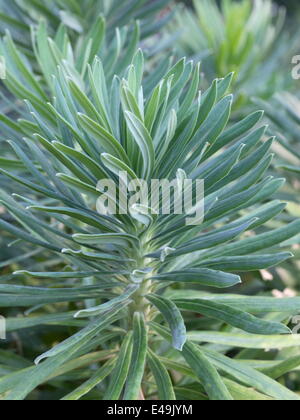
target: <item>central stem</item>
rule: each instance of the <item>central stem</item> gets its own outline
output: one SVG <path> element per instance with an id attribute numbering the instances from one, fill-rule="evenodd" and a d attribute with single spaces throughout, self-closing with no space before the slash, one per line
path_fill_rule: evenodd
<path id="1" fill-rule="evenodd" d="M 149 294 L 151 292 L 152 282 L 150 279 L 145 279 L 141 284 L 139 288 L 133 296 L 133 301 L 132 305 L 135 313 L 136 311 L 143 312 L 146 316 L 149 308 L 149 303 L 145 297 L 145 295 Z"/>
<path id="2" fill-rule="evenodd" d="M 145 317 L 145 320 L 147 320 L 150 310 L 150 302 L 144 297 L 152 292 L 152 280 L 150 279 L 153 275 L 152 271 L 147 274 L 146 269 L 151 266 L 151 259 L 145 257 L 149 250 L 141 243 L 140 249 L 138 253 L 135 257 L 136 262 L 136 266 L 138 270 L 145 270 L 145 276 L 139 285 L 139 287 L 132 297 L 133 302 L 130 306 L 129 317 L 130 315 L 129 325 L 131 326 L 133 318 L 134 313 L 137 312 L 143 313 Z"/>

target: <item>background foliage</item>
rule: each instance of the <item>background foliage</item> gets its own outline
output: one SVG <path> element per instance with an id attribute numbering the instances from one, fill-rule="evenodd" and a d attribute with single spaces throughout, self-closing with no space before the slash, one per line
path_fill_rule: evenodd
<path id="1" fill-rule="evenodd" d="M 269 0 L 247 1 L 222 1 L 223 9 L 213 1 L 195 0 L 197 15 L 190 2 L 188 10 L 167 0 L 121 2 L 89 0 L 88 5 L 72 0 L 0 1 L 1 32 L 0 53 L 6 61 L 6 78 L 1 85 L 0 146 L 1 253 L 0 264 L 0 314 L 7 317 L 8 336 L 0 348 L 0 400 L 159 399 L 232 400 L 298 400 L 300 396 L 300 335 L 290 333 L 299 320 L 300 214 L 299 82 L 291 79 L 292 57 L 297 51 L 297 3 L 286 2 L 288 17 Z M 142 206 L 131 208 L 128 216 L 101 217 L 96 211 L 97 181 L 105 176 L 115 177 L 120 170 L 126 170 L 132 178 L 204 178 L 206 183 L 205 222 L 199 227 L 188 227 L 181 216 L 148 218 Z"/>

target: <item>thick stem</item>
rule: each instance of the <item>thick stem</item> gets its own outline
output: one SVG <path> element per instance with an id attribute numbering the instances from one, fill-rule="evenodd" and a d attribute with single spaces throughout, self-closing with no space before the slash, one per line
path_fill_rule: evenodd
<path id="1" fill-rule="evenodd" d="M 133 312 L 140 312 L 144 313 L 145 317 L 147 317 L 149 310 L 149 303 L 146 298 L 145 300 L 145 295 L 149 294 L 151 292 L 152 282 L 151 280 L 147 279 L 145 279 L 141 284 L 139 288 L 133 297 L 133 302 L 132 304 Z"/>
<path id="2" fill-rule="evenodd" d="M 153 284 L 150 279 L 153 275 L 153 271 L 148 274 L 145 274 L 145 278 L 141 282 L 138 289 L 132 297 L 133 302 L 130 306 L 129 317 L 130 317 L 129 322 L 129 328 L 131 328 L 134 313 L 137 312 L 143 313 L 146 321 L 147 321 L 150 311 L 150 302 L 144 297 L 148 294 L 151 293 Z M 136 259 L 136 265 L 137 269 L 141 270 L 146 269 L 151 267 L 151 260 L 143 256 L 150 252 L 141 243 L 141 247 L 139 252 L 135 259 Z"/>

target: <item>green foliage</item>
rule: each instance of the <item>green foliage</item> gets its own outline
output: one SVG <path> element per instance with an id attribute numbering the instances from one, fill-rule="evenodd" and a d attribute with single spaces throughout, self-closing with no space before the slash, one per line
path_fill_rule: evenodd
<path id="1" fill-rule="evenodd" d="M 272 220 L 284 210 L 285 204 L 272 198 L 285 181 L 265 175 L 272 161 L 270 150 L 273 139 L 264 141 L 266 128 L 258 126 L 262 113 L 257 111 L 233 126 L 227 127 L 232 105 L 232 96 L 227 94 L 232 76 L 215 80 L 207 91 L 199 95 L 199 66 L 183 59 L 165 69 L 161 67 L 147 74 L 143 52 L 136 49 L 136 36 L 119 58 L 106 55 L 94 58 L 91 49 L 98 53 L 103 23 L 100 19 L 96 37 L 77 54 L 65 36 L 49 38 L 42 23 L 35 33 L 35 50 L 42 77 L 37 78 L 8 35 L 0 46 L 8 64 L 5 86 L 18 99 L 26 99 L 26 106 L 18 123 L 2 118 L 2 124 L 10 133 L 11 159 L 1 158 L 1 172 L 10 183 L 10 188 L 22 187 L 22 192 L 12 197 L 4 191 L 0 192 L 1 201 L 15 221 L 0 219 L 0 226 L 10 237 L 28 245 L 33 252 L 43 250 L 48 259 L 47 263 L 19 263 L 12 279 L 1 278 L 0 305 L 8 316 L 7 331 L 33 335 L 28 358 L 20 358 L 9 348 L 1 355 L 0 395 L 6 400 L 20 400 L 33 397 L 72 400 L 86 398 L 95 399 L 190 398 L 189 386 L 197 399 L 225 400 L 252 399 L 299 400 L 298 395 L 289 390 L 284 378 L 300 364 L 293 353 L 299 344 L 299 336 L 293 337 L 287 325 L 299 306 L 299 298 L 278 300 L 267 296 L 243 296 L 244 272 L 258 271 L 288 260 L 293 255 L 281 245 L 300 233 L 300 221 L 294 221 L 284 228 L 272 229 Z M 181 179 L 185 177 L 206 180 L 205 222 L 198 226 L 187 225 L 183 215 L 149 215 L 140 205 L 129 209 L 129 214 L 103 215 L 97 212 L 97 181 L 108 177 L 114 179 L 124 169 L 132 179 Z M 273 349 L 272 353 L 266 361 L 264 349 Z M 220 294 L 220 289 L 229 290 L 236 294 Z M 27 316 L 20 316 L 25 307 Z"/>
<path id="2" fill-rule="evenodd" d="M 300 174 L 299 129 L 300 131 L 300 103 L 297 97 L 287 92 L 281 92 L 276 94 L 270 103 L 263 102 L 256 99 L 255 102 L 258 102 L 265 110 L 270 123 L 270 130 L 277 136 L 277 142 L 276 146 L 277 156 L 274 169 L 286 177 L 287 181 L 284 191 L 281 192 L 288 204 L 286 217 L 285 221 L 287 222 L 300 217 L 300 190 L 299 186 Z M 281 273 L 280 278 L 283 285 L 293 288 L 299 289 L 298 278 L 300 253 L 299 252 L 300 236 L 298 236 L 288 243 L 293 247 L 296 258 L 294 261 L 290 261 L 286 267 L 286 271 Z"/>
<path id="3" fill-rule="evenodd" d="M 277 157 L 282 159 L 280 168 L 285 169 L 292 173 L 297 174 L 299 171 L 300 162 L 299 143 L 300 108 L 300 102 L 297 97 L 287 92 L 280 92 L 274 96 L 273 101 L 269 104 L 265 102 L 259 103 L 265 108 L 266 113 L 272 124 L 271 129 L 275 132 L 279 142 L 284 149 L 288 152 L 285 156 L 282 152 L 282 155 Z M 286 165 L 283 164 L 285 160 Z"/>
<path id="4" fill-rule="evenodd" d="M 81 41 L 81 37 L 88 33 L 99 18 L 101 16 L 106 18 L 108 22 L 108 31 L 107 35 L 109 39 L 113 38 L 115 30 L 120 29 L 135 20 L 141 20 L 143 23 L 142 36 L 145 37 L 156 33 L 170 17 L 167 15 L 162 19 L 155 20 L 156 15 L 169 5 L 170 0 L 158 0 L 154 2 L 147 0 L 129 0 L 125 3 L 118 0 L 85 0 L 84 2 L 68 0 L 47 0 L 43 2 L 35 0 L 13 0 L 9 2 L 1 0 L 0 5 L 0 21 L 2 25 L 1 33 L 5 34 L 5 27 L 13 33 L 13 37 L 19 46 L 30 56 L 32 55 L 31 44 L 30 27 L 38 24 L 41 19 L 45 20 L 49 26 L 52 35 L 55 35 L 62 24 L 66 26 L 70 32 L 71 37 L 75 40 Z"/>
<path id="5" fill-rule="evenodd" d="M 140 24 L 136 23 L 130 27 L 124 26 L 116 30 L 116 36 L 111 38 L 111 21 L 107 22 L 103 17 L 95 13 L 88 31 L 79 34 L 72 32 L 66 25 L 61 25 L 56 33 L 55 40 L 48 40 L 48 30 L 52 30 L 49 21 L 36 23 L 29 28 L 34 45 L 29 44 L 27 50 L 17 48 L 18 42 L 13 31 L 13 37 L 7 32 L 0 47 L 0 53 L 4 58 L 8 70 L 6 84 L 11 93 L 4 91 L 0 105 L 3 113 L 0 119 L 0 131 L 1 157 L 6 157 L 5 161 L 1 162 L 5 169 L 19 169 L 20 163 L 15 161 L 5 140 L 12 137 L 23 145 L 23 137 L 34 129 L 32 122 L 24 122 L 24 130 L 19 126 L 18 119 L 25 120 L 31 120 L 30 111 L 25 103 L 24 98 L 31 100 L 39 109 L 44 108 L 44 117 L 49 118 L 48 104 L 57 93 L 52 77 L 57 71 L 57 65 L 63 61 L 72 63 L 69 69 L 77 79 L 87 74 L 88 68 L 96 55 L 100 56 L 104 65 L 99 67 L 99 76 L 111 82 L 115 74 L 123 76 L 134 55 L 143 34 Z M 3 256 L 3 260 L 9 260 L 22 251 L 8 249 Z M 6 180 L 0 175 L 0 185 L 6 185 Z M 149 9 L 150 16 L 157 11 L 156 7 Z M 24 18 L 23 10 L 18 7 L 17 12 Z M 164 20 L 158 19 L 156 26 L 163 25 Z M 28 58 L 28 51 L 34 51 L 35 55 Z M 147 49 L 148 55 L 152 55 L 151 46 Z M 12 193 L 21 193 L 22 191 L 15 188 Z M 160 2 L 155 5 L 159 8 L 163 6 Z M 78 158 L 78 152 L 73 151 Z M 141 26 L 145 28 L 145 21 Z M 98 101 L 97 106 L 102 106 Z M 13 8 L 7 8 L 12 12 Z M 24 39 L 24 29 L 22 33 Z M 76 85 L 72 87 L 76 89 Z"/>
<path id="6" fill-rule="evenodd" d="M 168 4 L 170 0 L 158 0 L 154 4 L 146 0 L 126 2 L 125 7 L 121 2 L 92 0 L 87 3 L 56 0 L 51 0 L 41 5 L 38 1 L 25 0 L 16 2 L 10 2 L 0 1 L 0 19 L 3 23 L 2 29 L 5 41 L 1 47 L 0 55 L 10 70 L 8 82 L 15 96 L 21 99 L 32 99 L 32 93 L 37 93 L 37 100 L 39 104 L 49 98 L 48 93 L 54 94 L 52 83 L 52 75 L 56 73 L 57 63 L 63 60 L 70 61 L 78 73 L 84 76 L 87 70 L 87 64 L 92 62 L 96 54 L 103 60 L 105 77 L 110 81 L 116 73 L 122 78 L 124 71 L 130 63 L 133 55 L 142 39 L 156 33 L 170 19 L 171 14 L 167 13 L 161 17 L 156 17 Z M 2 92 L 0 99 L 0 107 L 2 114 L 0 125 L 2 135 L 0 141 L 18 127 L 15 121 L 18 116 L 22 118 L 25 111 L 8 92 Z M 152 55 L 153 48 L 151 41 L 147 47 L 148 56 Z M 49 42 L 48 35 L 52 35 L 54 39 Z M 161 49 L 155 48 L 156 54 Z M 134 23 L 133 19 L 141 19 Z M 32 75 L 36 75 L 37 83 Z"/>
<path id="7" fill-rule="evenodd" d="M 249 97 L 254 96 L 269 98 L 275 92 L 291 84 L 291 79 L 286 76 L 292 51 L 296 49 L 296 38 L 290 36 L 287 31 L 283 31 L 283 26 L 285 22 L 285 9 L 276 7 L 271 0 L 244 0 L 240 1 L 232 0 L 222 0 L 219 5 L 216 0 L 194 0 L 195 13 L 185 8 L 178 12 L 174 29 L 179 25 L 182 30 L 182 36 L 179 42 L 180 50 L 189 55 L 203 58 L 203 64 L 206 77 L 210 80 L 227 74 L 231 71 L 235 72 L 234 78 L 237 107 L 248 103 Z M 286 68 L 286 74 L 278 69 Z"/>

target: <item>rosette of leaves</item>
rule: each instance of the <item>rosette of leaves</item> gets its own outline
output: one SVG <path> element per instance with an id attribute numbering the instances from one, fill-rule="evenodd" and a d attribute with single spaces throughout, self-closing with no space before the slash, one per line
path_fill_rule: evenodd
<path id="1" fill-rule="evenodd" d="M 300 101 L 296 96 L 288 92 L 280 92 L 274 96 L 273 101 L 269 103 L 254 99 L 255 102 L 262 106 L 266 111 L 266 116 L 268 117 L 272 124 L 270 128 L 278 137 L 278 141 L 283 148 L 287 151 L 286 155 L 282 152 L 278 157 L 281 161 L 278 169 L 283 169 L 290 173 L 296 174 L 300 173 L 299 129 L 300 125 Z"/>
<path id="2" fill-rule="evenodd" d="M 154 35 L 159 36 L 159 31 L 171 16 L 168 12 L 160 14 L 168 4 L 170 0 L 142 1 L 129 1 L 124 4 L 118 1 L 89 0 L 84 2 L 57 0 L 52 0 L 42 3 L 38 1 L 24 0 L 14 1 L 8 2 L 0 1 L 0 19 L 2 23 L 0 31 L 6 37 L 6 46 L 0 50 L 1 59 L 10 70 L 14 77 L 20 77 L 19 82 L 14 90 L 14 94 L 22 100 L 29 97 L 20 88 L 23 70 L 27 67 L 27 83 L 30 75 L 29 88 L 36 90 L 36 84 L 32 87 L 33 78 L 31 74 L 35 73 L 40 85 L 39 96 L 45 99 L 46 95 L 41 93 L 42 88 L 49 94 L 49 86 L 57 59 L 71 58 L 77 71 L 81 73 L 86 71 L 86 66 L 97 54 L 103 59 L 106 78 L 115 74 L 122 76 L 122 72 L 129 64 L 138 44 L 143 40 Z M 19 102 L 15 100 L 2 89 L 0 100 L 1 113 L 14 119 L 18 118 L 23 111 Z M 1 140 L 7 134 L 0 120 Z M 48 45 L 47 34 L 53 37 L 52 44 Z M 152 43 L 148 44 L 147 52 L 151 55 Z M 159 53 L 160 48 L 155 47 L 155 54 Z"/>
<path id="3" fill-rule="evenodd" d="M 22 145 L 24 136 L 31 132 L 33 126 L 28 124 L 28 120 L 32 124 L 34 120 L 31 115 L 32 110 L 29 104 L 33 104 L 47 121 L 53 122 L 53 118 L 49 112 L 48 103 L 54 103 L 57 99 L 58 92 L 57 82 L 53 75 L 59 77 L 58 65 L 62 67 L 64 72 L 77 80 L 77 83 L 82 84 L 81 79 L 88 77 L 88 66 L 91 65 L 96 55 L 102 60 L 99 66 L 99 77 L 105 78 L 105 83 L 112 83 L 114 76 L 123 77 L 127 68 L 131 62 L 140 42 L 141 29 L 139 23 L 134 24 L 132 32 L 127 28 L 122 28 L 110 42 L 107 38 L 107 23 L 104 18 L 99 17 L 89 33 L 82 39 L 82 43 L 76 43 L 70 39 L 66 26 L 61 26 L 54 40 L 50 38 L 46 23 L 42 21 L 32 32 L 32 51 L 34 51 L 34 60 L 29 61 L 16 44 L 9 33 L 0 41 L 0 54 L 6 65 L 6 77 L 3 83 L 10 95 L 2 95 L 3 109 L 0 118 L 0 133 L 1 153 L 0 160 L 6 168 L 11 168 L 16 171 L 23 167 L 22 163 L 16 161 L 11 154 L 11 149 L 7 147 L 6 141 L 12 136 Z M 144 87 L 151 91 L 153 86 L 163 75 L 171 62 L 168 57 L 160 61 L 160 68 L 156 73 L 156 77 L 150 79 Z M 0 188 L 5 182 L 1 176 L 0 178 Z M 153 67 L 150 58 L 148 72 Z"/>
<path id="4" fill-rule="evenodd" d="M 288 71 L 284 72 L 279 69 L 286 68 L 290 61 L 291 51 L 296 48 L 296 38 L 291 38 L 283 28 L 285 21 L 285 8 L 279 8 L 270 0 L 223 0 L 219 3 L 215 0 L 194 0 L 194 11 L 184 8 L 177 13 L 176 26 L 182 27 L 181 46 L 181 51 L 190 56 L 197 56 L 205 51 L 207 56 L 203 60 L 203 69 L 208 80 L 227 74 L 231 71 L 235 71 L 234 84 L 236 95 L 236 108 L 249 104 L 249 99 L 252 95 L 268 98 L 281 89 L 290 85 L 290 78 L 287 77 Z"/>
<path id="5" fill-rule="evenodd" d="M 34 55 L 33 60 L 28 60 L 22 50 L 18 46 L 8 31 L 0 42 L 0 54 L 6 66 L 6 76 L 3 84 L 14 97 L 2 95 L 2 114 L 0 122 L 1 137 L 2 141 L 13 132 L 17 132 L 22 135 L 27 132 L 20 129 L 15 121 L 19 119 L 29 119 L 31 110 L 25 104 L 30 100 L 42 113 L 44 118 L 49 119 L 49 112 L 46 111 L 47 102 L 53 102 L 53 96 L 57 96 L 56 80 L 52 77 L 57 74 L 57 68 L 60 64 L 70 76 L 76 78 L 78 83 L 87 76 L 89 66 L 97 55 L 102 61 L 101 73 L 107 83 L 111 83 L 115 75 L 123 76 L 141 42 L 141 26 L 138 21 L 130 27 L 124 27 L 118 30 L 111 41 L 108 37 L 108 22 L 100 15 L 88 32 L 74 41 L 69 35 L 66 25 L 61 25 L 55 37 L 51 39 L 46 22 L 41 22 L 31 30 L 31 49 Z M 156 77 L 150 78 L 148 85 L 150 90 L 163 75 L 170 64 L 170 57 L 160 59 L 160 68 L 157 72 Z M 151 50 L 147 49 L 148 65 L 146 72 L 150 72 L 157 59 L 151 59 Z M 158 54 L 159 49 L 155 48 Z"/>
<path id="6" fill-rule="evenodd" d="M 172 14 L 162 12 L 170 2 L 169 0 L 141 1 L 131 0 L 124 4 L 118 1 L 88 0 L 84 2 L 61 0 L 49 0 L 42 3 L 35 0 L 23 0 L 7 2 L 0 0 L 0 33 L 10 37 L 23 55 L 22 60 L 30 69 L 30 73 L 36 73 L 41 85 L 46 82 L 40 77 L 52 75 L 53 67 L 49 68 L 46 73 L 40 72 L 40 63 L 44 64 L 46 70 L 48 62 L 43 62 L 47 57 L 48 51 L 43 55 L 43 43 L 48 44 L 44 34 L 48 33 L 56 40 L 56 46 L 51 45 L 51 54 L 57 57 L 57 48 L 64 52 L 63 56 L 70 54 L 74 55 L 77 71 L 83 71 L 83 65 L 97 54 L 102 56 L 110 74 L 119 74 L 120 68 L 115 68 L 116 64 L 121 62 L 121 56 L 126 69 L 138 42 L 152 35 L 158 36 L 160 30 L 170 18 Z M 20 112 L 18 103 L 13 102 L 11 97 L 4 90 L 1 94 L 0 108 L 2 114 L 11 115 L 15 118 Z M 16 54 L 10 50 L 10 58 L 1 50 L 1 58 L 7 67 Z M 36 39 L 36 33 L 38 40 L 39 57 L 35 52 L 32 43 L 32 39 Z M 18 62 L 16 71 L 18 76 L 20 62 Z M 28 97 L 22 95 L 22 100 Z M 73 50 L 67 51 L 67 47 Z M 47 84 L 50 79 L 46 79 Z"/>
<path id="7" fill-rule="evenodd" d="M 1 151 L 0 160 L 5 167 L 9 167 L 16 171 L 20 168 L 20 163 L 14 160 L 6 141 L 12 136 L 22 144 L 27 131 L 24 126 L 21 130 L 18 123 L 18 119 L 31 120 L 30 110 L 24 101 L 25 98 L 33 102 L 43 114 L 44 118 L 48 118 L 47 104 L 56 94 L 52 76 L 56 71 L 57 65 L 63 62 L 78 80 L 87 74 L 87 65 L 92 63 L 95 55 L 100 56 L 104 64 L 103 72 L 108 83 L 110 83 L 115 73 L 121 77 L 130 63 L 141 39 L 141 26 L 138 22 L 130 27 L 123 27 L 117 30 L 114 38 L 110 39 L 109 23 L 101 16 L 96 15 L 94 24 L 83 34 L 72 35 L 66 25 L 60 25 L 54 40 L 49 38 L 49 22 L 41 22 L 36 26 L 31 28 L 31 34 L 32 38 L 30 42 L 32 54 L 29 58 L 27 52 L 23 53 L 24 49 L 18 45 L 9 32 L 1 41 L 0 50 L 1 59 L 7 68 L 5 84 L 0 93 L 1 97 L 0 137 Z M 11 263 L 19 260 L 16 249 L 6 247 L 1 256 L 1 264 L 4 268 Z M 0 188 L 4 187 L 8 190 L 7 181 L 0 175 Z M 15 188 L 9 192 L 14 193 L 21 192 Z M 7 214 L 2 217 L 11 218 Z M 4 26 L 9 27 L 8 22 Z M 23 32 L 23 39 L 26 38 Z M 19 14 L 23 11 L 19 9 Z"/>
<path id="8" fill-rule="evenodd" d="M 299 310 L 299 298 L 283 299 L 239 294 L 244 272 L 257 271 L 280 263 L 292 257 L 291 253 L 281 249 L 280 244 L 300 233 L 300 221 L 295 221 L 281 229 L 270 230 L 267 223 L 285 209 L 285 203 L 270 199 L 285 181 L 265 175 L 273 157 L 269 152 L 273 139 L 262 142 L 266 127 L 256 127 L 263 113 L 255 112 L 227 129 L 233 98 L 227 94 L 232 75 L 216 80 L 206 92 L 199 94 L 200 66 L 182 59 L 167 70 L 163 78 L 156 82 L 156 72 L 144 79 L 144 56 L 139 49 L 134 56 L 124 78 L 115 77 L 107 84 L 99 58 L 89 66 L 85 77 L 76 73 L 70 59 L 60 63 L 53 81 L 56 96 L 52 104 L 42 100 L 37 84 L 27 98 L 32 120 L 20 120 L 13 131 L 26 130 L 23 143 L 12 135 L 10 144 L 21 169 L 15 171 L 3 162 L 1 171 L 13 185 L 21 185 L 24 191 L 15 197 L 1 191 L 1 200 L 18 224 L 0 221 L 0 228 L 32 249 L 44 248 L 57 259 L 49 271 L 20 270 L 14 273 L 15 281 L 1 283 L 0 307 L 12 314 L 7 321 L 8 333 L 39 330 L 31 344 L 24 343 L 27 353 L 36 357 L 36 366 L 29 357 L 21 358 L 9 348 L 0 355 L 5 368 L 0 380 L 0 394 L 7 400 L 54 397 L 65 400 L 92 399 L 197 399 L 224 400 L 253 399 L 298 400 L 299 396 L 288 388 L 288 374 L 300 365 L 299 354 L 285 356 L 285 350 L 299 346 L 299 336 L 293 336 L 287 325 L 291 316 Z M 205 222 L 196 226 L 186 225 L 186 215 L 154 215 L 143 205 L 129 206 L 127 214 L 102 214 L 97 212 L 98 182 L 103 179 L 118 180 L 120 172 L 126 172 L 131 180 L 172 179 L 205 179 Z M 115 206 L 121 210 L 121 202 L 115 198 Z M 265 349 L 274 349 L 266 359 Z M 25 317 L 19 315 L 24 308 L 28 310 Z M 23 70 L 22 74 L 29 84 L 28 74 Z M 175 195 L 171 206 L 176 206 Z"/>

